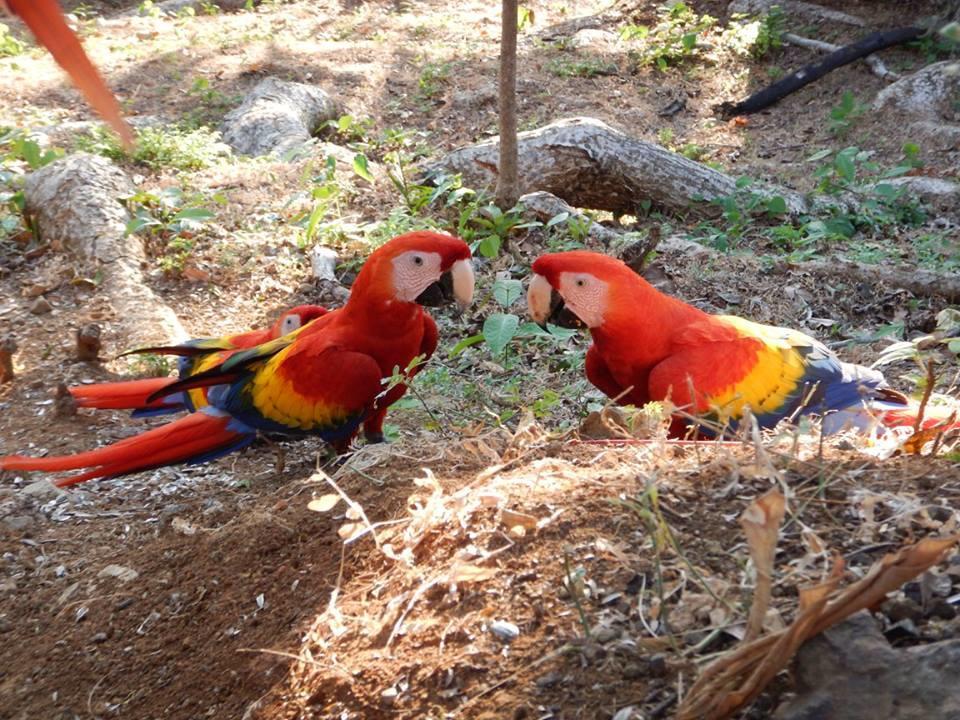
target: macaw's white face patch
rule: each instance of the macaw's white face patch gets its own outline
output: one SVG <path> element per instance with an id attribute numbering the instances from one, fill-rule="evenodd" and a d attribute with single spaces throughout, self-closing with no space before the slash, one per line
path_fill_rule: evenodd
<path id="1" fill-rule="evenodd" d="M 590 328 L 598 327 L 603 324 L 608 304 L 609 288 L 608 283 L 589 273 L 581 272 L 562 272 L 559 277 L 559 285 L 557 289 L 564 301 L 566 307 Z"/>
<path id="2" fill-rule="evenodd" d="M 393 279 L 395 292 L 397 299 L 410 302 L 414 302 L 423 291 L 433 283 L 440 279 L 442 272 L 441 268 L 442 262 L 440 253 L 412 250 L 403 253 L 393 258 Z"/>
<path id="3" fill-rule="evenodd" d="M 281 335 L 286 335 L 300 328 L 303 321 L 298 313 L 292 313 L 285 316 L 281 324 Z"/>

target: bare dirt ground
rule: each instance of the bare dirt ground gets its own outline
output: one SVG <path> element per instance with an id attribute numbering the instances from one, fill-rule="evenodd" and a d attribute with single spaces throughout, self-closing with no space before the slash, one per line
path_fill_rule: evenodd
<path id="1" fill-rule="evenodd" d="M 288 444 L 282 470 L 268 444 L 207 466 L 161 470 L 57 492 L 16 474 L 0 478 L 0 718 L 587 718 L 668 717 L 704 662 L 735 643 L 749 604 L 748 553 L 736 519 L 750 501 L 774 485 L 791 492 L 773 599 L 776 618 L 789 623 L 796 606 L 796 587 L 819 578 L 831 550 L 845 556 L 852 577 L 900 543 L 953 529 L 960 496 L 958 456 L 877 458 L 882 448 L 849 439 L 771 438 L 764 463 L 753 446 L 582 442 L 569 432 L 599 399 L 563 353 L 522 347 L 511 366 L 479 353 L 448 357 L 455 341 L 478 331 L 494 303 L 485 291 L 468 317 L 440 319 L 445 344 L 419 380 L 420 403 L 391 412 L 395 442 L 361 449 L 344 465 L 333 465 L 315 443 Z M 131 113 L 215 124 L 262 76 L 320 84 L 376 131 L 404 128 L 418 151 L 432 156 L 496 132 L 495 80 L 499 18 L 489 4 L 300 2 L 190 18 L 120 17 L 118 2 L 80 6 L 84 41 Z M 567 76 L 558 70 L 594 54 L 555 47 L 533 37 L 546 26 L 603 10 L 597 3 L 533 3 L 537 23 L 520 40 L 521 129 L 577 114 L 595 116 L 641 138 L 695 151 L 728 171 L 811 190 L 809 156 L 819 148 L 858 145 L 895 164 L 904 140 L 895 118 L 867 114 L 840 140 L 827 128 L 827 116 L 848 88 L 866 102 L 885 84 L 860 64 L 849 65 L 743 125 L 719 122 L 711 108 L 762 86 L 776 73 L 814 60 L 809 51 L 788 47 L 762 62 L 701 59 L 664 72 L 631 69 L 623 52 L 600 56 L 618 67 L 611 75 Z M 76 452 L 140 432 L 145 423 L 110 412 L 57 416 L 52 396 L 57 384 L 110 379 L 132 367 L 109 359 L 127 346 L 96 286 L 94 271 L 49 248 L 0 243 L 0 332 L 18 340 L 15 383 L 0 387 L 0 453 Z M 149 283 L 196 336 L 236 331 L 268 322 L 280 307 L 319 300 L 295 226 L 315 165 L 259 162 L 219 164 L 194 172 L 126 166 L 144 190 L 172 186 L 226 197 L 215 224 L 179 274 L 148 268 Z M 657 274 L 671 292 L 699 306 L 804 329 L 838 344 L 845 359 L 871 363 L 887 342 L 876 335 L 899 323 L 906 338 L 930 331 L 945 301 L 875 284 L 812 276 L 750 244 L 735 252 L 694 259 L 665 253 L 657 258 Z M 89 117 L 83 104 L 46 55 L 34 52 L 0 60 L 0 125 L 33 128 Z M 343 211 L 355 225 L 382 221 L 399 201 L 387 180 L 353 184 Z M 956 250 L 921 257 L 915 234 L 866 244 L 888 265 L 911 268 L 925 261 L 956 269 Z M 889 635 L 907 644 L 957 636 L 958 620 L 944 609 L 918 619 L 914 634 Z M 74 331 L 89 321 L 105 327 L 104 363 L 73 360 Z M 927 6 L 830 3 L 887 28 Z M 343 502 L 326 513 L 310 511 L 307 502 L 335 492 L 315 468 L 323 468 L 375 526 L 372 533 Z M 921 148 L 926 174 L 956 178 L 958 153 Z M 784 675 L 743 717 L 766 718 L 791 684 Z M 904 73 L 927 62 L 918 49 L 885 52 L 887 63 Z M 481 266 L 481 286 L 515 261 L 504 255 Z M 803 33 L 841 42 L 856 36 L 833 27 L 815 26 Z M 543 247 L 520 234 L 516 253 L 525 265 Z M 653 23 L 656 5 L 631 5 L 629 21 Z M 891 382 L 910 392 L 909 364 L 890 368 Z M 945 365 L 937 389 L 955 387 L 956 365 Z M 348 236 L 341 247 L 346 258 L 363 255 L 363 245 Z M 692 3 L 698 11 L 727 19 L 720 3 Z M 668 118 L 657 112 L 680 97 L 686 108 Z M 53 306 L 46 315 L 28 312 L 40 294 Z M 658 488 L 658 521 L 649 524 L 653 487 Z M 566 354 L 581 357 L 587 339 L 578 338 Z"/>

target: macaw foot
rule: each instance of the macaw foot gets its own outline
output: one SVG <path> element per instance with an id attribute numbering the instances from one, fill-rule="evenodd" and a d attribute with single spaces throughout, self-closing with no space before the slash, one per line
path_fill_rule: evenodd
<path id="1" fill-rule="evenodd" d="M 383 432 L 365 432 L 365 439 L 368 444 L 372 444 L 388 442 L 384 436 Z"/>

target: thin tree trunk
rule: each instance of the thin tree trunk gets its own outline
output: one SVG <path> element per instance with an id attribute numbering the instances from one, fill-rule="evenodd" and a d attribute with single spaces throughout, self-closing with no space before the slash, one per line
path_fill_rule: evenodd
<path id="1" fill-rule="evenodd" d="M 502 19 L 499 87 L 499 119 L 500 129 L 499 170 L 496 191 L 496 202 L 499 207 L 505 210 L 514 206 L 518 198 L 518 152 L 516 98 L 516 64 L 517 46 L 518 0 L 502 0 Z"/>

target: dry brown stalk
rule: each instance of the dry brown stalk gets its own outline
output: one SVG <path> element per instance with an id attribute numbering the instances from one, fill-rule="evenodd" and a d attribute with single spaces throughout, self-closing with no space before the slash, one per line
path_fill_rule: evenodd
<path id="1" fill-rule="evenodd" d="M 748 643 L 760 636 L 771 596 L 773 567 L 779 532 L 785 513 L 785 497 L 775 488 L 750 504 L 740 517 L 740 522 L 747 539 L 756 574 L 756 582 L 749 616 L 743 642 Z"/>

